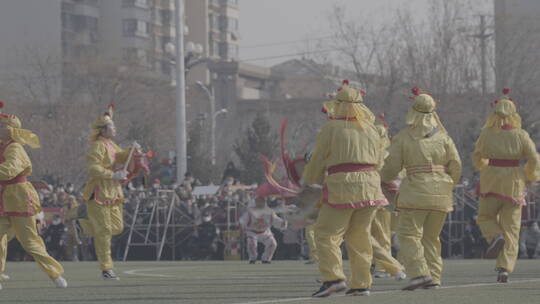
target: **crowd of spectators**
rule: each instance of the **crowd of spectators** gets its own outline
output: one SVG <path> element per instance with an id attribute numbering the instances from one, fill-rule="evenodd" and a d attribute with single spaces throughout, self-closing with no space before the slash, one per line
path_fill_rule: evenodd
<path id="1" fill-rule="evenodd" d="M 251 192 L 254 186 L 246 186 L 239 182 L 237 171 L 232 163 L 227 166 L 221 184 L 214 187 L 215 192 L 198 194 L 193 190 L 204 185 L 195 177 L 187 173 L 183 181 L 176 183 L 173 177 L 175 170 L 173 164 L 164 160 L 150 182 L 141 178 L 128 183 L 125 187 L 127 202 L 125 206 L 125 216 L 132 214 L 137 203 L 149 202 L 162 190 L 170 190 L 175 192 L 179 197 L 178 207 L 182 218 L 175 222 L 183 221 L 184 225 L 180 232 L 176 234 L 176 247 L 174 256 L 165 254 L 166 258 L 181 260 L 195 260 L 224 259 L 226 242 L 225 231 L 238 229 L 237 219 L 245 210 L 252 199 Z M 66 214 L 82 203 L 78 188 L 70 183 L 58 183 L 37 188 L 44 208 L 53 214 L 41 222 L 41 234 L 51 255 L 60 260 L 95 260 L 92 240 L 84 236 L 75 221 L 66 219 Z M 288 227 L 285 231 L 273 230 L 278 244 L 275 259 L 304 259 L 308 254 L 303 230 L 296 227 Z M 481 258 L 487 245 L 476 222 L 475 210 L 469 210 L 464 225 L 461 245 L 464 253 L 463 258 Z M 531 214 L 529 210 L 526 218 L 524 218 L 520 244 L 520 258 L 540 258 L 540 230 L 538 226 L 537 211 Z M 113 239 L 113 254 L 117 259 L 121 259 L 126 245 L 129 224 L 125 221 L 126 227 L 125 232 Z M 9 258 L 19 260 L 27 258 L 15 239 L 10 245 Z M 269 207 L 279 211 L 285 202 L 279 199 L 271 199 L 268 203 Z M 132 258 L 141 259 L 152 259 L 153 255 L 141 249 L 140 254 L 134 253 Z M 475 187 L 465 181 L 464 186 L 469 198 L 474 199 Z"/>

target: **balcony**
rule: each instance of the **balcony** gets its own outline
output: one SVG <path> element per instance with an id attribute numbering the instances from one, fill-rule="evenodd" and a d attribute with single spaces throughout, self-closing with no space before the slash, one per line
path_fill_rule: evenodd
<path id="1" fill-rule="evenodd" d="M 155 0 L 155 5 L 154 3 L 155 8 L 160 9 L 171 10 L 175 10 L 174 1 L 172 0 Z"/>
<path id="2" fill-rule="evenodd" d="M 72 13 L 76 15 L 88 16 L 96 18 L 100 18 L 100 14 L 99 7 L 89 4 L 82 2 L 77 2 L 73 8 L 73 12 Z"/>
<path id="3" fill-rule="evenodd" d="M 123 8 L 127 8 L 134 7 L 142 9 L 149 9 L 150 7 L 148 0 L 122 0 L 122 6 Z"/>

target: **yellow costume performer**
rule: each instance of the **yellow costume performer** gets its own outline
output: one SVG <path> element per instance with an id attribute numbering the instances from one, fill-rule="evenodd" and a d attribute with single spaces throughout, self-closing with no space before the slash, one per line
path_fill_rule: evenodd
<path id="1" fill-rule="evenodd" d="M 34 259 L 39 266 L 53 281 L 58 288 L 67 288 L 67 283 L 62 276 L 64 271 L 62 266 L 47 253 L 44 242 L 37 232 L 35 220 L 33 216 L 41 211 L 41 207 L 38 194 L 27 178 L 32 172 L 32 164 L 23 146 L 27 145 L 33 148 L 40 148 L 39 138 L 29 130 L 22 129 L 20 120 L 13 115 L 0 114 L 0 187 L 0 239 L 4 239 L 12 228 L 22 246 Z"/>
<path id="2" fill-rule="evenodd" d="M 78 210 L 79 204 L 75 196 L 65 193 L 64 194 L 66 197 L 66 202 L 62 208 L 62 212 L 64 216 L 64 223 L 67 228 L 66 247 L 66 259 L 73 261 L 79 261 L 79 246 L 81 242 L 79 238 L 77 229 L 76 225 L 76 221 L 78 216 Z"/>
<path id="3" fill-rule="evenodd" d="M 522 206 L 526 205 L 525 198 L 526 183 L 539 181 L 539 158 L 535 146 L 528 133 L 521 128 L 521 119 L 512 100 L 507 95 L 510 91 L 506 89 L 502 92 L 506 95 L 495 103 L 493 112 L 489 115 L 477 141 L 475 150 L 472 156 L 474 165 L 480 172 L 480 202 L 477 221 L 484 236 L 491 244 L 486 253 L 487 258 L 497 258 L 498 282 L 507 282 L 508 276 L 514 269 L 518 253 Z M 519 162 L 523 159 L 528 161 L 522 168 Z"/>
<path id="4" fill-rule="evenodd" d="M 392 256 L 391 247 L 392 247 L 391 240 L 391 226 L 392 214 L 388 207 L 380 207 L 377 211 L 374 219 L 372 223 L 371 233 L 372 235 L 373 254 L 375 267 L 374 278 L 382 278 L 390 276 L 394 276 L 396 280 L 402 280 L 406 278 L 402 265 Z M 380 130 L 383 135 L 384 150 L 385 158 L 388 154 L 387 149 L 390 145 L 390 140 L 388 134 L 388 126 L 384 119 L 384 115 L 381 114 L 375 122 L 375 124 Z M 383 187 L 383 194 L 388 198 Z"/>
<path id="5" fill-rule="evenodd" d="M 435 109 L 437 104 L 429 94 L 421 94 L 417 88 L 412 90 L 415 95 L 414 102 L 407 115 L 406 120 L 408 127 L 400 131 L 393 139 L 388 156 L 381 174 L 383 182 L 388 183 L 394 181 L 402 169 L 406 169 L 407 175 L 401 183 L 396 208 L 400 211 L 398 233 L 400 245 L 399 260 L 404 264 L 407 275 L 412 278 L 410 282 L 404 289 L 413 290 L 419 287 L 430 287 L 437 288 L 440 284 L 442 268 L 441 247 L 439 236 L 444 224 L 447 213 L 453 210 L 453 189 L 460 179 L 461 169 L 461 161 L 455 146 L 439 119 Z"/>
<path id="6" fill-rule="evenodd" d="M 83 225 L 86 234 L 94 238 L 94 245 L 104 280 L 116 280 L 120 279 L 113 273 L 113 263 L 111 255 L 111 237 L 120 234 L 123 230 L 123 207 L 124 197 L 121 184 L 127 177 L 127 171 L 122 169 L 115 171 L 116 167 L 125 164 L 130 151 L 123 150 L 111 140 L 117 134 L 112 120 L 114 107 L 110 105 L 109 110 L 92 124 L 92 134 L 89 139 L 90 145 L 87 155 L 88 180 L 83 191 L 83 199 L 86 200 L 89 225 Z"/>
<path id="7" fill-rule="evenodd" d="M 383 161 L 383 141 L 381 132 L 374 124 L 374 114 L 362 103 L 362 95 L 359 91 L 348 86 L 348 81 L 338 92 L 335 100 L 325 104 L 326 108 L 332 110 L 328 113 L 330 119 L 325 123 L 317 137 L 317 143 L 311 159 L 306 166 L 303 173 L 303 179 L 306 184 L 323 184 L 322 202 L 315 228 L 315 236 L 319 259 L 319 269 L 324 282 L 319 291 L 314 293 L 313 297 L 324 297 L 346 288 L 340 246 L 344 238 L 347 245 L 351 268 L 351 278 L 348 284 L 350 289 L 347 295 L 367 295 L 372 282 L 370 271 L 372 260 L 371 223 L 379 206 L 387 205 L 388 203 L 381 190 L 378 169 Z"/>

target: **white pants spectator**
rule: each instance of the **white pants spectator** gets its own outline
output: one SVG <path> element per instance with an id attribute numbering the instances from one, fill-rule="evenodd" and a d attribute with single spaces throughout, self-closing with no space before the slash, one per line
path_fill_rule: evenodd
<path id="1" fill-rule="evenodd" d="M 269 229 L 264 232 L 259 233 L 252 231 L 246 231 L 247 239 L 247 249 L 250 261 L 256 261 L 258 256 L 258 243 L 262 243 L 265 247 L 264 253 L 261 258 L 262 261 L 271 261 L 275 251 L 277 247 L 277 243 L 272 233 Z"/>

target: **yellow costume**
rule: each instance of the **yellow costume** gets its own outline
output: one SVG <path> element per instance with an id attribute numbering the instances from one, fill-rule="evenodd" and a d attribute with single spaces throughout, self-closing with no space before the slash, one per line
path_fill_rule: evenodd
<path id="1" fill-rule="evenodd" d="M 13 239 L 15 235 L 14 231 L 11 228 L 9 231 L 0 238 L 0 280 L 2 280 L 2 275 L 5 271 L 7 257 L 8 247 L 8 243 Z"/>
<path id="2" fill-rule="evenodd" d="M 39 138 L 29 130 L 21 129 L 21 122 L 17 117 L 12 115 L 0 114 L 0 121 L 1 127 L 7 129 L 10 139 L 0 144 L 0 184 L 1 188 L 0 197 L 0 239 L 4 239 L 5 235 L 12 229 L 24 249 L 33 257 L 40 268 L 60 287 L 67 287 L 65 280 L 61 277 L 64 271 L 62 266 L 47 253 L 43 240 L 38 234 L 33 216 L 41 211 L 41 207 L 38 194 L 27 178 L 32 172 L 32 164 L 22 145 L 28 145 L 33 148 L 40 147 Z"/>
<path id="3" fill-rule="evenodd" d="M 305 227 L 305 238 L 307 242 L 309 250 L 309 261 L 312 262 L 318 262 L 318 255 L 317 248 L 315 240 L 315 224 L 310 224 Z"/>
<path id="4" fill-rule="evenodd" d="M 460 179 L 461 169 L 461 161 L 453 141 L 447 134 L 435 111 L 436 103 L 429 94 L 419 94 L 417 90 L 413 90 L 415 94 L 414 103 L 407 115 L 406 120 L 408 127 L 402 130 L 394 137 L 390 149 L 390 154 L 386 160 L 381 175 L 383 182 L 388 183 L 393 182 L 402 170 L 406 168 L 407 176 L 402 180 L 396 204 L 396 208 L 400 213 L 398 232 L 400 245 L 399 260 L 404 264 L 407 275 L 413 279 L 407 289 L 414 289 L 428 284 L 439 285 L 442 268 L 441 248 L 439 235 L 443 227 L 447 212 L 453 210 L 453 189 Z"/>
<path id="5" fill-rule="evenodd" d="M 87 160 L 88 180 L 83 191 L 83 197 L 87 205 L 88 221 L 90 225 L 84 225 L 86 234 L 94 238 L 94 245 L 101 270 L 106 271 L 112 270 L 113 264 L 111 253 L 111 239 L 113 235 L 120 234 L 123 230 L 123 207 L 124 197 L 120 181 L 113 179 L 114 171 L 116 166 L 124 164 L 127 159 L 129 151 L 123 150 L 110 139 L 100 136 L 100 130 L 104 129 L 107 125 L 112 122 L 112 107 L 109 111 L 95 121 L 92 126 L 92 134 L 90 138 L 90 145 L 87 155 Z"/>
<path id="6" fill-rule="evenodd" d="M 511 273 L 514 269 L 518 253 L 522 206 L 526 205 L 525 198 L 526 183 L 538 181 L 540 176 L 539 159 L 535 146 L 528 133 L 521 128 L 521 119 L 512 100 L 505 96 L 495 104 L 493 113 L 490 114 L 477 141 L 472 157 L 474 165 L 480 172 L 480 203 L 477 221 L 484 236 L 488 242 L 499 241 L 501 246 L 493 252 L 493 257 L 497 257 L 496 267 L 504 272 Z M 524 159 L 528 161 L 522 168 L 519 162 Z M 509 93 L 506 89 L 505 95 Z"/>
<path id="7" fill-rule="evenodd" d="M 79 239 L 77 233 L 75 221 L 77 220 L 78 214 L 78 210 L 79 204 L 75 196 L 66 194 L 67 196 L 66 203 L 62 208 L 62 212 L 64 216 L 64 223 L 67 228 L 66 249 L 66 258 L 72 261 L 78 261 L 78 255 Z"/>
<path id="8" fill-rule="evenodd" d="M 380 273 L 387 273 L 393 276 L 395 276 L 398 272 L 403 271 L 403 267 L 396 259 L 392 257 L 391 246 L 392 248 L 391 239 L 391 224 L 392 216 L 391 211 L 384 207 L 378 209 L 372 224 L 371 233 L 374 240 L 372 240 L 374 253 L 373 253 L 375 265 L 375 275 L 378 276 L 383 275 Z"/>
<path id="9" fill-rule="evenodd" d="M 372 237 L 374 262 L 375 266 L 374 277 L 384 277 L 390 275 L 395 276 L 399 279 L 404 279 L 404 274 L 398 277 L 398 273 L 403 271 L 403 266 L 392 256 L 391 247 L 392 247 L 391 240 L 391 223 L 392 217 L 391 212 L 388 208 L 389 206 L 381 207 L 377 210 L 376 215 L 372 223 L 371 233 Z M 390 147 L 390 141 L 388 133 L 388 126 L 384 119 L 384 115 L 382 114 L 376 119 L 375 124 L 383 135 L 384 154 L 386 159 L 388 155 L 387 149 Z M 388 200 L 389 197 L 383 187 L 383 193 Z"/>
<path id="10" fill-rule="evenodd" d="M 380 177 L 377 169 L 382 165 L 384 149 L 382 135 L 379 129 L 374 126 L 374 115 L 365 105 L 361 104 L 362 96 L 359 92 L 345 84 L 338 93 L 332 107 L 331 117 L 323 126 L 318 136 L 314 152 L 303 173 L 303 179 L 306 184 L 319 184 L 323 180 L 322 206 L 320 210 L 315 229 L 316 244 L 319 257 L 319 269 L 325 283 L 313 296 L 319 297 L 344 289 L 345 276 L 343 272 L 340 246 L 344 238 L 347 245 L 351 268 L 351 278 L 348 285 L 353 293 L 359 291 L 365 293 L 371 286 L 370 268 L 372 260 L 372 247 L 370 239 L 371 222 L 379 206 L 389 204 L 380 189 Z"/>

